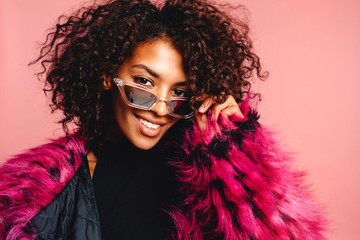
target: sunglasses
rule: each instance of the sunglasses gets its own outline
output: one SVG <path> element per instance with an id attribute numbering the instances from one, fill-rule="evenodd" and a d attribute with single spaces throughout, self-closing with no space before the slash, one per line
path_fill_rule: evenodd
<path id="1" fill-rule="evenodd" d="M 167 100 L 163 98 L 159 98 L 154 94 L 147 88 L 142 86 L 142 85 L 131 82 L 128 82 L 118 78 L 114 78 L 113 80 L 118 87 L 126 103 L 130 106 L 139 109 L 145 110 L 149 110 L 156 105 L 159 101 L 163 101 L 167 103 L 167 107 L 169 115 L 172 116 L 187 119 L 191 118 L 194 114 L 189 102 L 190 98 L 188 97 L 172 97 Z"/>

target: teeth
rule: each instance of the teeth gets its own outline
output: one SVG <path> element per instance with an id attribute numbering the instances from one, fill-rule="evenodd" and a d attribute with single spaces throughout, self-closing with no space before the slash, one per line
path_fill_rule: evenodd
<path id="1" fill-rule="evenodd" d="M 152 129 L 156 129 L 160 127 L 160 125 L 149 122 L 141 118 L 139 118 L 140 122 L 147 127 Z"/>

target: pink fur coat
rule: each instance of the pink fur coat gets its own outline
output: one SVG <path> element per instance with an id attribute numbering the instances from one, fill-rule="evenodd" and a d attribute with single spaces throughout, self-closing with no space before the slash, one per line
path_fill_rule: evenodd
<path id="1" fill-rule="evenodd" d="M 325 222 L 320 207 L 310 196 L 308 188 L 303 182 L 304 174 L 291 168 L 291 155 L 282 150 L 270 135 L 272 134 L 257 122 L 258 116 L 245 103 L 240 106 L 245 118 L 234 118 L 230 120 L 222 118 L 217 122 L 209 121 L 209 130 L 202 134 L 195 123 L 191 129 L 186 129 L 185 138 L 182 144 L 183 154 L 171 162 L 176 166 L 181 187 L 180 191 L 187 197 L 181 206 L 174 206 L 169 213 L 173 219 L 177 230 L 173 234 L 173 239 L 186 240 L 218 239 L 235 240 L 270 240 L 274 239 L 287 240 L 321 240 Z M 68 140 L 61 138 L 50 143 L 30 150 L 7 161 L 0 169 L 0 239 L 34 239 L 37 233 L 35 229 L 31 229 L 29 222 L 41 209 L 49 204 L 72 177 L 82 162 L 82 158 L 86 152 L 83 139 L 74 133 Z"/>

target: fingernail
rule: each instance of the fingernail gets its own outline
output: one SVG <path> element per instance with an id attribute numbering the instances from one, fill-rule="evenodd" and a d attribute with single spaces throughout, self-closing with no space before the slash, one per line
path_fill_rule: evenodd
<path id="1" fill-rule="evenodd" d="M 207 117 L 204 113 L 201 117 L 201 119 L 203 122 L 207 122 Z"/>

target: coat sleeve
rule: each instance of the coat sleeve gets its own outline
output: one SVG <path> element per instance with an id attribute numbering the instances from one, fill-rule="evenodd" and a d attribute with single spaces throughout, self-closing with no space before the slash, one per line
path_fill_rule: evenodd
<path id="1" fill-rule="evenodd" d="M 177 239 L 222 239 L 233 240 L 238 239 L 265 240 L 278 239 L 282 240 L 303 239 L 318 240 L 325 239 L 323 235 L 326 224 L 322 206 L 313 199 L 308 186 L 304 184 L 304 173 L 291 168 L 292 155 L 282 149 L 272 136 L 271 132 L 259 124 L 257 112 L 244 103 L 240 106 L 245 118 L 234 117 L 230 120 L 222 118 L 218 121 L 211 121 L 207 132 L 201 133 L 196 123 L 186 133 L 182 148 L 184 154 L 174 162 L 178 170 L 178 178 L 182 186 L 181 190 L 185 197 L 184 205 L 171 213 L 177 228 Z M 216 135 L 211 134 L 211 128 L 216 130 Z"/>
<path id="2" fill-rule="evenodd" d="M 85 152 L 84 141 L 75 134 L 67 138 L 64 137 L 53 141 L 47 144 L 31 149 L 24 153 L 11 158 L 0 167 L 0 240 L 24 239 L 22 240 L 34 239 L 37 234 L 37 232 L 31 223 L 31 219 L 44 207 L 48 205 L 57 194 L 61 191 L 80 165 Z"/>

